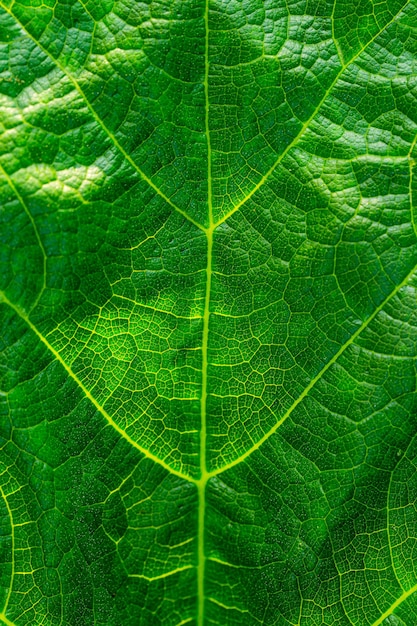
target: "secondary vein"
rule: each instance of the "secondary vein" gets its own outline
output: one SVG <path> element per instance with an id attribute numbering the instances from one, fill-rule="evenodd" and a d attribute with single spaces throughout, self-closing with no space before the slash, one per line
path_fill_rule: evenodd
<path id="1" fill-rule="evenodd" d="M 6 614 L 12 591 L 15 573 L 15 540 L 13 515 L 6 495 L 2 487 L 0 485 L 0 494 L 5 504 L 9 518 L 10 525 L 11 529 L 11 551 L 12 555 L 11 570 L 10 582 L 8 592 L 5 601 L 4 605 L 3 610 L 0 615 L 0 618 L 8 624 L 12 623 L 6 618 Z"/>
<path id="2" fill-rule="evenodd" d="M 357 338 L 392 298 L 407 284 L 409 280 L 417 270 L 417 266 L 414 266 L 400 284 L 396 286 L 374 311 L 357 329 L 310 382 L 281 418 L 278 421 L 263 437 L 244 453 L 229 463 L 219 468 L 208 473 L 208 477 L 218 475 L 240 463 L 247 458 L 256 450 L 260 448 L 278 429 L 288 418 L 296 408 L 304 399 L 312 389 L 329 369 L 339 358 L 345 351 Z"/>
<path id="3" fill-rule="evenodd" d="M 67 70 L 64 65 L 47 50 L 25 27 L 5 4 L 0 1 L 0 7 L 13 17 L 23 30 L 34 42 L 55 64 L 68 79 L 72 84 L 81 97 L 94 119 L 110 139 L 113 144 L 123 156 L 127 162 L 131 165 L 144 181 L 166 202 L 176 211 L 201 230 L 205 231 L 205 227 L 195 220 L 185 211 L 176 205 L 153 181 L 136 163 L 123 147 L 112 132 L 104 123 L 98 115 L 83 90 L 78 81 Z"/>
<path id="4" fill-rule="evenodd" d="M 406 591 L 386 610 L 371 626 L 380 626 L 384 622 L 386 618 L 393 614 L 396 608 L 397 608 L 409 597 L 417 591 L 417 584 Z"/>
<path id="5" fill-rule="evenodd" d="M 346 63 L 342 66 L 338 72 L 315 109 L 311 115 L 302 126 L 300 130 L 294 138 L 288 145 L 266 173 L 245 197 L 241 200 L 215 224 L 215 228 L 223 223 L 244 205 L 266 182 L 291 149 L 296 145 L 309 127 L 314 118 L 316 117 L 329 94 L 341 76 L 348 67 L 353 64 L 362 53 L 379 37 L 381 33 L 389 27 L 410 2 L 412 0 L 408 0 L 398 13 L 394 15 L 390 21 L 359 51 Z"/>
<path id="6" fill-rule="evenodd" d="M 145 448 L 141 446 L 133 439 L 120 427 L 100 404 L 61 356 L 59 352 L 55 349 L 21 309 L 9 300 L 3 292 L 0 292 L 0 301 L 8 305 L 27 325 L 30 329 L 40 340 L 59 363 L 63 366 L 65 370 L 95 407 L 98 411 L 106 420 L 121 436 L 146 457 L 163 467 L 168 471 L 189 482 L 196 483 L 196 480 L 177 470 Z"/>

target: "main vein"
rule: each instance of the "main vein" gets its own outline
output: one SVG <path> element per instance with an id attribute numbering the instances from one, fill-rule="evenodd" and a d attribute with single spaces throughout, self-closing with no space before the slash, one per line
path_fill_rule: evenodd
<path id="1" fill-rule="evenodd" d="M 198 482 L 199 503 L 198 522 L 198 626 L 203 626 L 204 620 L 204 602 L 205 598 L 204 589 L 205 557 L 204 537 L 205 533 L 205 495 L 206 485 L 208 477 L 206 459 L 207 415 L 207 404 L 208 364 L 208 343 L 210 308 L 211 280 L 212 268 L 212 249 L 213 233 L 211 229 L 207 229 L 207 274 L 205 302 L 203 321 L 202 356 L 202 372 L 201 405 L 200 446 L 200 478 Z"/>
<path id="2" fill-rule="evenodd" d="M 207 423 L 208 349 L 212 271 L 213 223 L 212 180 L 212 164 L 211 143 L 209 125 L 209 0 L 206 0 L 204 19 L 206 36 L 205 41 L 205 73 L 204 80 L 205 102 L 205 129 L 207 144 L 208 205 L 209 226 L 206 230 L 207 242 L 207 256 L 206 289 L 203 319 L 202 352 L 201 420 L 200 433 L 200 478 L 198 484 L 198 578 L 197 582 L 198 592 L 198 615 L 197 620 L 198 626 L 203 626 L 204 622 L 205 590 L 204 586 L 205 572 L 205 495 L 208 476 L 207 472 L 206 453 Z"/>

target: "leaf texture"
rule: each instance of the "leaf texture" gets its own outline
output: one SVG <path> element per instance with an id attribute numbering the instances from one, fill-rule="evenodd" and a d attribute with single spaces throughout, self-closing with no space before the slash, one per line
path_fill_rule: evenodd
<path id="1" fill-rule="evenodd" d="M 260 626 L 414 626 L 417 622 L 417 305 L 417 233 L 415 212 L 417 137 L 417 1 L 407 0 L 0 0 L 0 448 L 0 621 L 9 626 Z"/>

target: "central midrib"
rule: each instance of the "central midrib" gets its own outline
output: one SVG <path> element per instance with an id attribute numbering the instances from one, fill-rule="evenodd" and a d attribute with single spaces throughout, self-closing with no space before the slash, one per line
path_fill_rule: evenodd
<path id="1" fill-rule="evenodd" d="M 214 228 L 213 217 L 212 191 L 211 144 L 209 128 L 209 95 L 208 91 L 209 77 L 209 0 L 206 0 L 204 17 L 205 27 L 205 71 L 204 82 L 205 104 L 205 130 L 207 145 L 207 181 L 208 215 L 209 227 L 205 229 L 207 240 L 207 253 L 206 286 L 203 319 L 202 346 L 201 407 L 200 442 L 200 477 L 197 482 L 198 490 L 198 578 L 197 582 L 198 594 L 198 613 L 197 620 L 198 626 L 204 626 L 205 592 L 205 563 L 206 559 L 205 550 L 205 494 L 208 477 L 206 459 L 207 411 L 208 359 L 208 346 L 211 290 L 213 233 Z"/>
<path id="2" fill-rule="evenodd" d="M 200 477 L 197 483 L 199 497 L 198 498 L 198 626 L 203 626 L 204 622 L 204 604 L 205 598 L 204 585 L 205 563 L 206 558 L 205 553 L 204 538 L 205 532 L 205 491 L 207 482 L 209 475 L 207 471 L 206 458 L 207 407 L 207 382 L 209 319 L 210 314 L 209 310 L 211 286 L 212 235 L 212 230 L 207 230 L 207 277 L 203 325 L 202 348 L 202 372 L 201 405 L 200 446 Z"/>

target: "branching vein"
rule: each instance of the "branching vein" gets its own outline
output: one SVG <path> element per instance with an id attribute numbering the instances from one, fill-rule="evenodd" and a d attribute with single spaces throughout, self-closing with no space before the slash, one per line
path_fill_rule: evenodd
<path id="1" fill-rule="evenodd" d="M 68 374 L 100 413 L 113 428 L 128 442 L 145 456 L 163 467 L 170 472 L 190 482 L 196 482 L 192 478 L 177 470 L 163 460 L 159 458 L 148 450 L 142 447 L 125 432 L 113 419 L 94 397 L 65 361 L 57 350 L 48 341 L 20 308 L 11 302 L 3 292 L 0 292 L 0 302 L 3 302 L 12 308 L 15 312 L 27 325 L 30 329 L 40 340 L 54 357 L 64 368 Z"/>
<path id="2" fill-rule="evenodd" d="M 83 100 L 91 114 L 102 129 L 110 139 L 113 144 L 123 156 L 126 160 L 149 186 L 166 202 L 176 211 L 200 229 L 205 231 L 204 227 L 179 207 L 165 194 L 159 188 L 153 181 L 136 163 L 123 147 L 109 128 L 104 123 L 98 115 L 88 99 L 79 83 L 60 61 L 51 54 L 25 27 L 5 4 L 0 1 L 0 7 L 16 20 L 24 31 L 35 43 L 56 65 L 72 84 Z"/>

